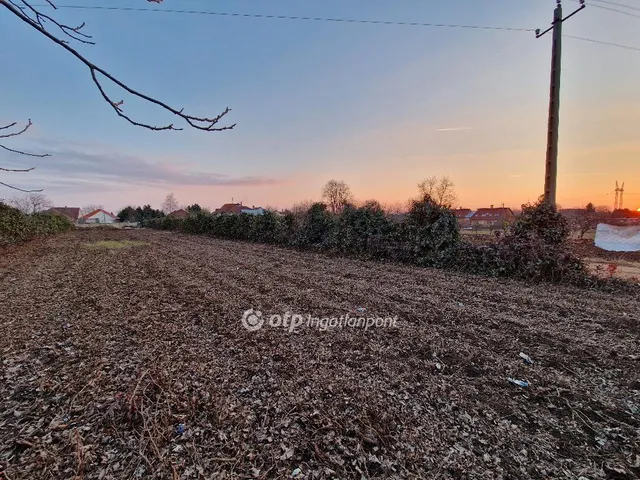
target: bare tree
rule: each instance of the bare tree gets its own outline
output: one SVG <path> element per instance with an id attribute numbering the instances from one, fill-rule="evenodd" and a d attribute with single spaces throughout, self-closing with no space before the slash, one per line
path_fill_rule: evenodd
<path id="1" fill-rule="evenodd" d="M 303 218 L 314 203 L 312 200 L 306 200 L 304 201 L 294 203 L 290 209 L 286 209 L 298 218 Z"/>
<path id="2" fill-rule="evenodd" d="M 163 130 L 182 130 L 172 124 L 158 126 L 147 123 L 136 121 L 124 113 L 124 100 L 114 100 L 106 92 L 102 83 L 106 79 L 129 94 L 159 107 L 184 121 L 189 126 L 198 130 L 211 131 L 219 131 L 233 129 L 236 124 L 219 127 L 218 122 L 231 110 L 227 108 L 218 115 L 211 117 L 203 117 L 186 114 L 183 109 L 177 109 L 163 102 L 130 87 L 104 69 L 89 60 L 70 45 L 70 40 L 84 44 L 94 44 L 90 35 L 86 34 L 84 30 L 85 24 L 70 26 L 60 22 L 48 14 L 43 13 L 42 6 L 26 0 L 0 0 L 0 4 L 17 18 L 31 27 L 60 47 L 66 50 L 88 68 L 92 80 L 102 97 L 117 115 L 134 125 L 156 131 Z M 44 0 L 49 7 L 58 10 L 53 0 Z M 163 0 L 146 0 L 155 3 L 161 3 Z M 52 33 L 51 28 L 58 34 Z"/>
<path id="3" fill-rule="evenodd" d="M 327 203 L 331 211 L 335 214 L 340 212 L 346 204 L 352 200 L 353 196 L 348 186 L 344 181 L 330 180 L 323 188 L 322 193 L 322 197 Z"/>
<path id="4" fill-rule="evenodd" d="M 104 209 L 103 205 L 89 204 L 84 206 L 80 209 L 80 215 L 83 216 L 98 210 Z"/>
<path id="5" fill-rule="evenodd" d="M 12 205 L 26 214 L 34 214 L 45 210 L 52 207 L 53 205 L 49 198 L 44 195 L 45 194 L 31 192 L 19 197 L 13 198 L 10 202 Z"/>
<path id="6" fill-rule="evenodd" d="M 418 186 L 421 196 L 429 196 L 434 202 L 443 207 L 450 208 L 456 202 L 457 198 L 454 188 L 454 182 L 447 176 L 439 177 L 433 176 L 427 178 L 419 183 Z"/>
<path id="7" fill-rule="evenodd" d="M 168 214 L 178 209 L 179 207 L 179 203 L 173 193 L 169 193 L 165 198 L 165 199 L 161 207 L 165 214 Z"/>
<path id="8" fill-rule="evenodd" d="M 17 127 L 17 121 L 0 127 L 0 140 L 19 136 L 26 132 L 32 125 L 30 118 L 27 123 L 23 128 Z M 41 154 L 31 153 L 7 147 L 2 143 L 0 143 L 0 149 L 21 155 L 40 158 L 50 156 L 49 154 Z M 41 192 L 41 189 L 23 189 L 7 183 L 0 181 L 0 185 L 4 186 L 8 188 L 26 193 Z M 20 169 L 13 169 L 0 167 L 0 172 L 23 173 L 29 172 L 35 169 L 35 167 Z"/>
<path id="9" fill-rule="evenodd" d="M 592 203 L 588 203 L 584 210 L 579 210 L 570 223 L 570 224 L 579 234 L 579 238 L 582 239 L 587 232 L 593 229 L 597 226 L 601 214 L 596 211 L 596 207 Z"/>

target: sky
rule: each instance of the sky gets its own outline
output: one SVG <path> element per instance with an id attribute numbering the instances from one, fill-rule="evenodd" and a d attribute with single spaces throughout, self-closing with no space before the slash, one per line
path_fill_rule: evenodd
<path id="1" fill-rule="evenodd" d="M 237 124 L 233 130 L 216 133 L 193 130 L 155 132 L 131 125 L 117 116 L 92 83 L 89 71 L 76 58 L 0 7 L 0 65 L 0 125 L 31 119 L 34 124 L 24 135 L 5 140 L 4 146 L 52 155 L 44 158 L 27 157 L 0 150 L 0 166 L 7 168 L 37 167 L 29 173 L 0 173 L 0 180 L 24 188 L 40 188 L 58 206 L 102 205 L 113 212 L 128 204 L 160 206 L 166 194 L 172 191 L 182 205 L 195 203 L 212 208 L 231 201 L 282 209 L 300 201 L 319 200 L 322 187 L 329 179 L 344 180 L 359 200 L 375 199 L 387 205 L 402 202 L 418 193 L 416 184 L 425 177 L 447 175 L 455 182 L 459 207 L 476 208 L 502 204 L 515 208 L 536 198 L 543 192 L 550 67 L 551 35 L 536 39 L 533 32 L 346 23 L 155 12 L 66 9 L 42 9 L 68 24 L 85 24 L 97 45 L 71 45 L 133 88 L 197 116 L 215 116 L 227 107 L 233 109 L 220 124 Z M 613 205 L 615 181 L 625 181 L 625 207 L 640 208 L 640 52 L 564 37 L 561 96 L 558 197 L 560 206 Z M 161 6 L 141 0 L 58 0 L 58 5 L 93 5 L 255 14 L 474 25 L 536 29 L 550 27 L 555 0 L 451 0 L 447 2 L 415 0 L 167 0 Z M 564 23 L 563 34 L 640 47 L 640 19 L 587 5 L 586 9 Z M 136 99 L 105 80 L 105 89 L 135 119 L 157 125 L 182 122 L 161 109 Z M 10 198 L 19 193 L 0 186 L 0 198 Z M 565 15 L 576 9 L 578 2 L 564 0 Z M 618 0 L 623 3 L 640 6 L 637 0 Z"/>

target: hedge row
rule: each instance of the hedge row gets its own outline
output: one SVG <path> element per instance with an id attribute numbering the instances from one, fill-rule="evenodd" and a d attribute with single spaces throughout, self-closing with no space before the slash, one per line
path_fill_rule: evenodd
<path id="1" fill-rule="evenodd" d="M 50 235 L 64 232 L 73 228 L 73 224 L 65 217 L 58 215 L 42 214 L 26 215 L 19 210 L 2 203 L 0 203 L 0 248 L 25 242 L 40 236 Z"/>
<path id="2" fill-rule="evenodd" d="M 146 227 L 195 234 L 203 234 L 219 238 L 253 241 L 303 249 L 311 249 L 341 254 L 362 256 L 419 265 L 453 269 L 492 276 L 587 285 L 592 280 L 581 260 L 570 252 L 568 244 L 569 228 L 566 221 L 555 209 L 543 203 L 523 206 L 523 214 L 510 228 L 487 244 L 479 245 L 461 239 L 455 215 L 426 197 L 413 202 L 405 219 L 399 223 L 391 221 L 377 202 L 370 202 L 360 207 L 346 205 L 338 216 L 330 213 L 325 204 L 317 203 L 302 215 L 287 213 L 283 215 L 268 211 L 259 216 L 197 213 L 183 219 L 167 217 L 144 222 Z"/>

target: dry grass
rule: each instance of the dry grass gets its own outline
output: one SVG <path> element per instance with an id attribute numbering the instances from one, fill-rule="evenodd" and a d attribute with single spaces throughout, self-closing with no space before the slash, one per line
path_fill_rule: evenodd
<path id="1" fill-rule="evenodd" d="M 240 478 L 286 478 L 299 469 L 298 478 L 590 478 L 636 478 L 640 476 L 640 297 L 630 294 L 613 295 L 570 288 L 501 281 L 428 269 L 337 258 L 270 247 L 159 232 L 86 230 L 12 249 L 0 258 L 0 349 L 2 360 L 0 391 L 0 474 L 9 479 Z M 270 326 L 251 333 L 239 324 L 243 311 L 253 307 L 266 315 L 288 311 L 326 316 L 354 313 L 361 307 L 374 316 L 399 315 L 397 329 L 335 329 L 324 332 L 302 328 L 292 334 Z M 103 240 L 145 242 L 148 247 L 120 249 L 117 262 L 81 246 Z M 508 377 L 528 380 L 531 387 L 522 389 L 507 382 Z M 517 355 L 525 352 L 537 362 L 529 367 Z"/>

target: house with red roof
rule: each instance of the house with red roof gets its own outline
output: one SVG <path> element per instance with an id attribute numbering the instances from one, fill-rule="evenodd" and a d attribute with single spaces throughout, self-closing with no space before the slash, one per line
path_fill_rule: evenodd
<path id="1" fill-rule="evenodd" d="M 189 217 L 189 213 L 185 210 L 183 209 L 180 209 L 173 211 L 166 216 L 174 218 L 183 219 Z"/>
<path id="2" fill-rule="evenodd" d="M 264 209 L 262 207 L 258 207 L 252 206 L 253 207 L 246 206 L 241 203 L 228 203 L 217 209 L 216 209 L 214 213 L 225 214 L 240 214 L 261 215 L 264 213 Z"/>
<path id="3" fill-rule="evenodd" d="M 53 207 L 49 209 L 42 212 L 46 214 L 51 214 L 60 215 L 68 218 L 70 221 L 75 222 L 78 220 L 80 212 L 80 207 L 68 207 Z"/>
<path id="4" fill-rule="evenodd" d="M 102 209 L 98 209 L 83 216 L 78 219 L 78 223 L 95 224 L 110 224 L 115 223 L 119 220 L 117 216 L 112 213 Z"/>
<path id="5" fill-rule="evenodd" d="M 490 208 L 479 208 L 470 218 L 471 225 L 481 228 L 496 227 L 502 228 L 503 226 L 512 224 L 516 219 L 516 218 L 513 212 L 510 208 L 493 208 L 493 206 Z"/>
<path id="6" fill-rule="evenodd" d="M 471 226 L 471 218 L 475 213 L 473 210 L 465 208 L 457 208 L 459 209 L 453 210 L 453 212 L 457 220 L 460 227 L 466 228 Z"/>

